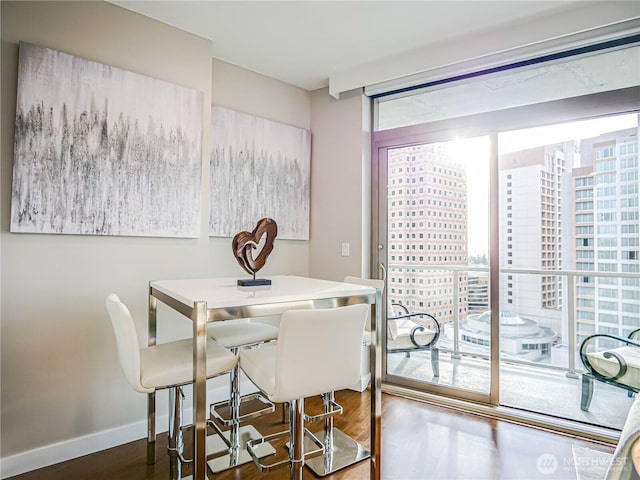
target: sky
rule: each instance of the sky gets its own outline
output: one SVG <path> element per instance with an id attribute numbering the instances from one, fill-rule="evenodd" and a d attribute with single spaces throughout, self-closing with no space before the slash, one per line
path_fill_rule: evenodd
<path id="1" fill-rule="evenodd" d="M 446 143 L 453 159 L 466 165 L 467 184 L 468 252 L 470 256 L 488 254 L 489 168 L 489 136 L 454 140 Z M 594 137 L 604 133 L 638 126 L 638 114 L 627 114 L 594 119 L 512 131 L 500 133 L 498 139 L 500 154 L 571 140 L 578 140 Z"/>

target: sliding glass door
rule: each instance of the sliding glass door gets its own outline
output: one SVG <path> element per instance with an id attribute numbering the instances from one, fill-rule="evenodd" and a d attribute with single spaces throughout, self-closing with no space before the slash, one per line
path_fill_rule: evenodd
<path id="1" fill-rule="evenodd" d="M 640 273 L 638 221 L 638 114 L 632 113 L 502 132 L 499 136 L 500 242 L 501 283 L 500 287 L 501 329 L 500 393 L 501 404 L 602 426 L 621 427 L 633 400 L 622 387 L 625 383 L 595 382 L 589 406 L 580 379 L 587 366 L 581 360 L 580 349 L 586 339 L 594 335 L 587 343 L 602 352 L 615 351 L 628 345 L 623 340 L 640 327 Z M 640 383 L 639 372 L 629 374 Z"/>
<path id="2" fill-rule="evenodd" d="M 633 366 L 640 349 L 640 212 L 638 151 L 640 99 L 640 49 L 634 36 L 455 78 L 444 78 L 415 88 L 374 94 L 372 160 L 373 260 L 386 277 L 387 312 L 383 362 L 384 382 L 424 392 L 488 404 L 493 411 L 570 432 L 598 427 L 621 428 L 632 400 L 630 394 L 640 389 L 640 370 Z M 633 353 L 629 362 L 612 360 L 628 354 Z"/>
<path id="3" fill-rule="evenodd" d="M 639 139 L 638 101 L 628 103 L 636 111 L 586 117 L 582 112 L 605 111 L 607 102 L 618 103 L 613 93 L 549 106 L 549 113 L 526 107 L 458 120 L 406 127 L 375 133 L 374 166 L 377 259 L 386 275 L 387 323 L 383 369 L 386 382 L 427 392 L 513 408 L 604 427 L 621 428 L 632 400 L 624 386 L 598 380 L 586 395 L 583 378 L 590 371 L 579 355 L 582 344 L 592 335 L 608 336 L 592 342 L 585 354 L 629 346 L 625 341 L 640 326 Z"/>
<path id="4" fill-rule="evenodd" d="M 455 395 L 488 401 L 491 389 L 491 348 L 492 326 L 489 299 L 489 201 L 491 138 L 485 135 L 435 141 L 426 136 L 407 144 L 401 144 L 395 137 L 386 145 L 383 140 L 377 144 L 380 179 L 379 199 L 380 213 L 379 252 L 386 267 L 387 327 L 385 360 L 387 380 L 401 384 L 446 391 Z M 466 330 L 461 338 L 461 328 Z"/>

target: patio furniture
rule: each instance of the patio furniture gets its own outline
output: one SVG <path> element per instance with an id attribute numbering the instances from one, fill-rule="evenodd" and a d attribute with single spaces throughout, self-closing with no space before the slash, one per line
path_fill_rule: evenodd
<path id="1" fill-rule="evenodd" d="M 586 370 L 582 375 L 582 384 L 581 407 L 582 411 L 588 411 L 593 393 L 593 379 L 598 380 L 607 384 L 619 387 L 627 390 L 629 397 L 640 390 L 640 328 L 631 332 L 627 338 L 606 334 L 595 334 L 588 337 L 583 341 L 580 347 L 580 357 Z"/>
<path id="2" fill-rule="evenodd" d="M 439 351 L 436 345 L 441 332 L 441 327 L 437 320 L 431 314 L 420 312 L 409 312 L 408 308 L 387 298 L 387 331 L 386 353 L 405 353 L 408 358 L 412 352 L 430 350 L 432 369 L 434 377 L 439 377 Z M 367 388 L 370 379 L 369 350 L 371 343 L 371 337 L 368 324 L 363 336 L 361 380 L 352 390 L 363 391 Z M 384 281 L 375 279 L 364 279 L 359 277 L 347 276 L 343 282 L 371 286 L 381 291 L 384 289 Z"/>
<path id="3" fill-rule="evenodd" d="M 408 358 L 412 352 L 430 350 L 432 369 L 434 377 L 439 377 L 439 351 L 436 346 L 441 330 L 439 323 L 432 315 L 422 312 L 410 312 L 406 306 L 393 302 L 389 302 L 387 321 L 387 336 L 386 353 L 404 352 Z"/>

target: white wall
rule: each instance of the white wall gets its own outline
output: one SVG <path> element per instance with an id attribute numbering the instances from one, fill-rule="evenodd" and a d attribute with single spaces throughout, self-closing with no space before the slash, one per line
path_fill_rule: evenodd
<path id="1" fill-rule="evenodd" d="M 149 279 L 244 275 L 231 253 L 231 239 L 211 239 L 207 237 L 210 132 L 208 128 L 211 102 L 303 128 L 310 128 L 310 93 L 222 62 L 211 62 L 211 42 L 184 32 L 105 2 L 2 2 L 1 143 L 1 325 L 1 449 L 2 477 L 62 460 L 70 454 L 79 455 L 144 436 L 146 397 L 129 388 L 117 362 L 114 339 L 103 301 L 109 291 L 116 291 L 132 310 L 140 337 L 146 336 L 147 286 Z M 192 239 L 25 234 L 9 234 L 18 41 L 34 43 L 199 90 L 204 92 L 202 209 L 200 238 Z M 278 241 L 263 272 L 267 274 L 308 274 L 309 242 Z M 159 341 L 189 336 L 191 328 L 189 321 L 162 309 L 159 320 Z M 159 414 L 166 412 L 166 395 L 159 394 Z"/>

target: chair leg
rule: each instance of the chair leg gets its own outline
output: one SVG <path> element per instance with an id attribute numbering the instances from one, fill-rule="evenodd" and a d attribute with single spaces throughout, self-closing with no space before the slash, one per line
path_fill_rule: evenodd
<path id="1" fill-rule="evenodd" d="M 170 480 L 179 480 L 181 477 L 181 457 L 183 453 L 184 446 L 182 436 L 182 412 L 183 394 L 180 387 L 169 388 L 169 414 L 168 451 L 170 463 Z"/>
<path id="2" fill-rule="evenodd" d="M 239 383 L 240 373 L 240 365 L 239 361 L 230 373 L 230 417 L 232 420 L 229 431 L 229 439 L 231 446 L 229 450 L 229 460 L 230 466 L 238 465 L 240 445 L 239 431 L 240 401 L 241 403 Z M 239 347 L 235 347 L 230 350 L 238 358 L 239 351 Z"/>
<path id="3" fill-rule="evenodd" d="M 266 413 L 272 412 L 276 409 L 273 404 L 259 394 L 254 394 L 248 401 L 256 400 L 262 402 L 262 408 L 254 411 L 247 412 L 241 417 L 241 404 L 243 400 L 240 393 L 240 362 L 230 371 L 229 400 L 213 404 L 210 411 L 213 417 L 229 428 L 224 431 L 213 421 L 209 423 L 214 429 L 220 438 L 212 445 L 210 453 L 220 453 L 226 450 L 224 455 L 217 456 L 209 461 L 209 466 L 215 474 L 251 461 L 251 456 L 246 449 L 247 441 L 264 437 L 250 423 L 241 427 L 241 423 L 246 419 Z M 218 407 L 228 407 L 228 418 L 226 418 L 217 411 Z M 230 351 L 238 358 L 241 347 L 230 347 Z M 268 455 L 270 446 L 262 448 L 262 456 Z"/>
<path id="4" fill-rule="evenodd" d="M 435 377 L 439 377 L 439 350 L 436 348 L 432 348 L 431 351 L 431 360 L 433 375 Z"/>
<path id="5" fill-rule="evenodd" d="M 290 446 L 289 450 L 290 466 L 290 480 L 302 480 L 304 461 L 304 451 L 303 447 L 304 435 L 304 398 L 290 401 L 290 413 L 289 417 L 290 427 Z"/>
<path id="6" fill-rule="evenodd" d="M 325 456 L 330 457 L 333 451 L 333 434 L 334 422 L 333 415 L 329 415 L 323 420 L 324 426 L 324 432 L 323 443 L 325 451 Z M 329 413 L 331 410 L 331 402 L 336 400 L 334 391 L 322 394 L 323 404 L 324 413 Z"/>
<path id="7" fill-rule="evenodd" d="M 582 377 L 581 402 L 581 411 L 588 411 L 592 399 L 593 391 L 593 377 L 588 374 L 583 374 Z"/>
<path id="8" fill-rule="evenodd" d="M 342 413 L 342 407 L 335 403 L 335 392 L 332 391 L 322 394 L 323 404 L 323 429 L 313 435 L 318 439 L 322 441 L 323 451 L 321 456 L 310 456 L 305 460 L 305 464 L 318 477 L 326 476 L 370 457 L 370 450 L 357 442 L 339 429 L 334 427 L 334 415 Z M 305 442 L 305 450 L 310 451 L 313 447 L 312 441 L 309 437 Z M 307 417 L 307 421 L 319 420 L 320 416 Z"/>

